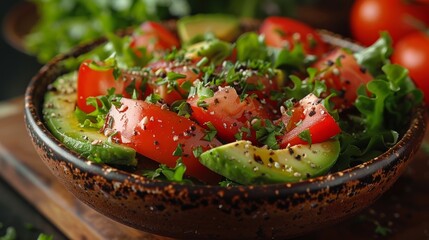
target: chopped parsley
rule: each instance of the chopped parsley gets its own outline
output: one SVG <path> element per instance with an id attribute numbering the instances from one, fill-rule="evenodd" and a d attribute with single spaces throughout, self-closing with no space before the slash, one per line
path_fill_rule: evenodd
<path id="1" fill-rule="evenodd" d="M 203 138 L 205 140 L 210 142 L 211 141 L 214 139 L 217 133 L 217 131 L 213 124 L 211 122 L 207 122 L 203 125 L 206 125 L 208 129 L 205 130 L 205 134 Z"/>
<path id="2" fill-rule="evenodd" d="M 310 145 L 312 144 L 312 139 L 311 134 L 309 130 L 310 129 L 305 129 L 305 130 L 300 133 L 299 133 L 298 137 L 302 140 L 306 142 Z"/>

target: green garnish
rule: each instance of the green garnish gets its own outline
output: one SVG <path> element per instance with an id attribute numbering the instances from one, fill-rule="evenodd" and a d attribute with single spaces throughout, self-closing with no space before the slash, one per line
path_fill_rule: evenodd
<path id="1" fill-rule="evenodd" d="M 173 169 L 168 167 L 164 164 L 160 164 L 159 168 L 158 168 L 154 170 L 144 170 L 143 172 L 143 176 L 147 177 L 150 179 L 164 179 L 170 181 L 184 183 L 192 183 L 189 179 L 184 179 L 184 175 L 186 171 L 186 167 L 183 162 L 181 158 L 180 158 L 176 161 L 176 165 Z"/>
<path id="2" fill-rule="evenodd" d="M 299 133 L 298 137 L 302 140 L 306 142 L 310 145 L 312 144 L 312 139 L 311 134 L 309 130 L 310 129 L 307 129 L 305 130 L 300 133 Z"/>
<path id="3" fill-rule="evenodd" d="M 207 122 L 203 125 L 206 125 L 208 129 L 205 130 L 205 134 L 203 138 L 205 140 L 210 142 L 211 141 L 214 139 L 217 133 L 217 131 L 213 124 L 211 122 Z"/>

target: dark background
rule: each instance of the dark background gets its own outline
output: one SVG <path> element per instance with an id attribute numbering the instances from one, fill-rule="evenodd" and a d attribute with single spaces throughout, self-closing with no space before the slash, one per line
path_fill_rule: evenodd
<path id="1" fill-rule="evenodd" d="M 10 0 L 1 0 L 0 4 L 1 30 L 0 47 L 0 100 L 4 100 L 23 95 L 25 89 L 31 78 L 41 66 L 37 61 L 35 57 L 26 54 L 16 49 L 9 44 L 6 37 L 6 30 L 9 23 L 7 20 L 9 16 L 8 12 L 15 7 L 22 1 Z"/>

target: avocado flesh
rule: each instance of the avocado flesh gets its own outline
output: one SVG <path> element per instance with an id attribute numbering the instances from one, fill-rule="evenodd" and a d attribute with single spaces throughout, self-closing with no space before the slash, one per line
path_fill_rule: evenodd
<path id="1" fill-rule="evenodd" d="M 325 141 L 326 142 L 309 145 L 297 145 L 279 150 L 273 150 L 252 146 L 250 141 L 238 141 L 208 150 L 200 155 L 200 162 L 213 171 L 235 182 L 246 185 L 251 184 L 274 183 L 295 182 L 327 173 L 336 161 L 339 155 L 340 149 L 340 145 L 338 140 Z"/>
<path id="2" fill-rule="evenodd" d="M 206 57 L 215 64 L 219 64 L 225 59 L 230 56 L 233 48 L 231 43 L 226 42 L 215 39 L 210 41 L 206 40 L 192 45 L 186 48 L 186 52 L 185 57 L 188 59 L 194 59 L 200 57 Z"/>
<path id="3" fill-rule="evenodd" d="M 182 42 L 185 43 L 191 40 L 196 37 L 204 35 L 208 33 L 213 33 L 216 38 L 229 42 L 231 42 L 239 35 L 240 29 L 239 23 L 238 19 L 233 16 L 221 14 L 198 14 L 200 15 L 195 15 L 181 18 L 177 23 L 178 33 Z"/>
<path id="4" fill-rule="evenodd" d="M 53 84 L 55 90 L 49 91 L 45 94 L 43 109 L 43 116 L 46 124 L 51 133 L 67 147 L 92 161 L 96 162 L 116 165 L 137 166 L 136 153 L 134 149 L 118 144 L 110 142 L 108 138 L 96 129 L 92 128 L 86 128 L 80 127 L 79 123 L 74 113 L 75 109 L 75 104 L 77 99 L 76 88 L 76 74 L 68 74 L 57 79 Z"/>

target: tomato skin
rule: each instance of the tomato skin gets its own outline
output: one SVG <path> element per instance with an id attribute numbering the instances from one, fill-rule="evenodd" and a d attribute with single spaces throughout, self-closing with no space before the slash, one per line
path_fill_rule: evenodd
<path id="1" fill-rule="evenodd" d="M 394 45 L 402 37 L 412 32 L 418 31 L 417 27 L 413 26 L 413 23 L 410 23 L 410 17 L 414 18 L 428 25 L 429 25 L 429 5 L 425 4 L 418 4 L 401 0 L 356 0 L 352 7 L 350 17 L 351 31 L 354 38 L 355 39 L 362 44 L 368 46 L 375 42 L 380 36 L 379 31 L 388 31 L 392 37 Z"/>
<path id="2" fill-rule="evenodd" d="M 321 104 L 319 99 L 311 93 L 299 101 L 298 105 L 295 106 L 291 117 L 286 115 L 281 119 L 289 131 L 287 131 L 281 140 L 280 145 L 281 149 L 286 147 L 300 144 L 309 144 L 298 136 L 300 133 L 308 129 L 311 136 L 312 143 L 320 143 L 326 141 L 341 132 L 340 128 L 333 117 L 328 113 L 325 107 Z M 293 124 L 291 127 L 290 121 L 292 118 Z"/>
<path id="3" fill-rule="evenodd" d="M 140 32 L 132 34 L 132 39 L 130 47 L 133 48 L 145 47 L 148 52 L 154 52 L 160 50 L 166 50 L 174 48 L 179 48 L 180 44 L 179 40 L 175 35 L 160 24 L 152 21 L 147 21 L 140 25 Z"/>
<path id="4" fill-rule="evenodd" d="M 184 117 L 179 116 L 175 113 L 163 108 L 158 105 L 145 102 L 145 101 L 122 98 L 120 108 L 112 107 L 107 118 L 112 118 L 111 125 L 106 127 L 118 132 L 112 138 L 118 141 L 133 148 L 139 153 L 160 163 L 165 164 L 170 167 L 174 167 L 179 156 L 172 156 L 179 143 L 182 145 L 183 153 L 181 157 L 187 168 L 186 174 L 197 178 L 208 183 L 219 183 L 220 176 L 211 171 L 201 164 L 193 154 L 192 150 L 200 145 L 205 150 L 212 147 L 222 145 L 216 138 L 209 142 L 204 140 L 205 130 L 194 122 Z"/>
<path id="5" fill-rule="evenodd" d="M 86 104 L 86 99 L 89 97 L 93 97 L 106 94 L 108 89 L 116 85 L 113 75 L 113 69 L 109 69 L 105 71 L 98 71 L 91 69 L 89 65 L 92 61 L 90 60 L 86 60 L 80 65 L 78 73 L 77 92 L 78 96 L 77 101 L 77 106 L 83 111 L 87 113 L 91 112 L 96 109 L 92 106 Z"/>
<path id="6" fill-rule="evenodd" d="M 320 80 L 324 81 L 328 88 L 327 96 L 329 93 L 329 89 L 331 88 L 343 93 L 343 96 L 336 96 L 331 99 L 337 109 L 343 109 L 352 106 L 357 97 L 357 91 L 359 87 L 366 84 L 374 78 L 371 74 L 358 64 L 356 60 L 352 54 L 343 50 L 344 49 L 337 48 L 312 66 L 322 72 L 316 77 Z"/>
<path id="7" fill-rule="evenodd" d="M 181 86 L 184 82 L 188 81 L 192 83 L 197 79 L 201 77 L 202 73 L 196 73 L 190 68 L 195 67 L 195 64 L 191 63 L 188 65 L 178 65 L 173 62 L 168 62 L 160 60 L 162 61 L 155 62 L 148 65 L 147 67 L 151 69 L 152 75 L 155 76 L 149 79 L 148 85 L 154 93 L 158 94 L 163 99 L 166 104 L 171 104 L 175 101 L 180 100 L 185 98 L 183 97 L 188 95 L 188 92 L 184 90 Z M 186 75 L 186 77 L 175 80 L 178 85 L 178 89 L 169 91 L 167 84 L 159 85 L 155 82 L 159 79 L 155 73 L 159 70 L 163 70 L 164 73 L 173 72 L 180 74 Z"/>
<path id="8" fill-rule="evenodd" d="M 286 43 L 290 45 L 290 49 L 293 49 L 296 35 L 300 37 L 298 41 L 302 43 L 305 53 L 319 56 L 326 52 L 327 46 L 322 40 L 319 34 L 311 27 L 306 24 L 290 18 L 276 16 L 272 16 L 265 19 L 262 24 L 259 30 L 260 34 L 264 34 L 266 39 L 266 45 L 274 47 L 284 47 Z"/>
<path id="9" fill-rule="evenodd" d="M 89 113 L 95 110 L 93 106 L 85 104 L 88 97 L 96 97 L 102 95 L 106 95 L 109 89 L 115 88 L 115 93 L 120 94 L 126 97 L 130 97 L 130 94 L 126 92 L 126 87 L 130 85 L 135 79 L 135 88 L 141 98 L 143 98 L 151 93 L 151 89 L 146 88 L 145 92 L 142 92 L 140 87 L 143 81 L 142 75 L 132 75 L 125 72 L 121 72 L 120 76 L 115 80 L 113 72 L 114 71 L 113 67 L 100 70 L 91 68 L 90 64 L 94 61 L 90 60 L 85 60 L 79 67 L 77 82 L 77 93 L 78 97 L 77 101 L 77 105 L 83 112 Z M 97 64 L 101 65 L 104 63 L 99 63 Z"/>
<path id="10" fill-rule="evenodd" d="M 429 102 L 429 39 L 429 35 L 422 32 L 416 32 L 408 35 L 403 38 L 399 41 L 395 47 L 395 50 L 392 56 L 392 62 L 403 66 L 409 70 L 409 74 L 412 79 L 417 86 L 419 88 L 423 91 L 425 98 L 425 102 L 428 106 Z"/>
<path id="11" fill-rule="evenodd" d="M 217 136 L 221 139 L 227 142 L 232 142 L 236 140 L 234 135 L 238 133 L 241 127 L 250 128 L 250 122 L 253 118 L 266 119 L 270 118 L 270 115 L 265 107 L 254 98 L 246 98 L 245 100 L 241 101 L 235 89 L 231 87 L 220 87 L 218 91 L 214 93 L 213 97 L 204 99 L 208 106 L 205 109 L 198 106 L 199 96 L 193 96 L 186 101 L 190 104 L 192 111 L 192 118 L 196 120 L 201 125 L 211 122 L 217 131 Z M 256 140 L 254 134 L 248 135 L 243 132 L 243 139 L 249 140 L 256 144 Z"/>

